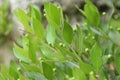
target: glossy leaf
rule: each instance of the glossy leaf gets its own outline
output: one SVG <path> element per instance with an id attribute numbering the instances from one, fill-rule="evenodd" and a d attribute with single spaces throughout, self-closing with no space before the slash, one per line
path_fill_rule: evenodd
<path id="1" fill-rule="evenodd" d="M 109 37 L 116 45 L 120 45 L 120 33 L 116 31 L 112 31 L 110 32 L 109 33 Z"/>
<path id="2" fill-rule="evenodd" d="M 84 35 L 82 31 L 78 25 L 77 28 L 76 35 L 75 39 L 76 47 L 75 47 L 80 55 L 82 54 L 84 46 L 83 41 L 83 37 Z"/>
<path id="3" fill-rule="evenodd" d="M 20 49 L 22 50 L 23 48 L 23 50 L 26 54 L 27 57 L 28 55 L 29 47 L 29 43 L 28 34 L 26 34 L 26 35 L 22 37 L 22 47 L 24 47 Z"/>
<path id="4" fill-rule="evenodd" d="M 66 80 L 65 75 L 66 77 L 64 70 L 64 64 L 62 64 L 58 62 L 57 64 L 56 62 L 56 69 L 55 76 L 56 74 L 55 79 L 60 80 Z"/>
<path id="5" fill-rule="evenodd" d="M 35 18 L 36 19 L 39 21 L 43 20 L 42 19 L 41 13 L 39 9 L 36 5 L 32 4 L 30 6 L 30 13 L 31 17 Z"/>
<path id="6" fill-rule="evenodd" d="M 27 15 L 27 13 L 25 13 L 22 9 L 18 8 L 19 9 L 14 10 L 14 13 L 17 19 L 24 25 L 25 29 L 29 32 L 31 32 L 31 29 L 29 23 L 29 19 Z"/>
<path id="7" fill-rule="evenodd" d="M 15 78 L 13 79 L 18 79 L 19 78 L 17 70 L 17 66 L 16 66 L 15 62 L 11 61 L 10 63 L 9 74 L 13 77 Z"/>
<path id="8" fill-rule="evenodd" d="M 87 78 L 85 74 L 82 70 L 83 69 L 78 68 L 74 68 L 73 71 L 73 76 L 75 79 L 76 80 L 87 80 Z"/>
<path id="9" fill-rule="evenodd" d="M 47 2 L 45 2 L 44 5 L 45 15 L 50 25 L 52 25 L 52 26 L 57 28 L 61 26 L 62 21 L 61 20 L 63 19 L 62 16 L 63 18 L 61 8 L 58 7 L 51 3 Z M 54 12 L 54 13 L 53 14 L 53 12 Z"/>
<path id="10" fill-rule="evenodd" d="M 85 74 L 89 74 L 93 69 L 91 65 L 82 61 L 83 60 L 79 60 L 79 65 L 82 70 Z"/>
<path id="11" fill-rule="evenodd" d="M 48 59 L 60 61 L 64 61 L 65 59 L 65 58 L 61 53 L 60 51 L 53 48 L 51 48 L 47 45 L 41 45 L 40 48 L 41 51 L 43 56 L 44 57 Z"/>
<path id="12" fill-rule="evenodd" d="M 64 22 L 64 24 L 63 33 L 62 31 L 64 40 L 70 44 L 72 42 L 73 38 L 73 30 L 71 26 L 71 25 L 66 22 Z"/>
<path id="13" fill-rule="evenodd" d="M 73 72 L 72 74 L 73 71 L 73 67 L 75 67 L 71 64 L 67 62 L 65 62 L 64 71 L 69 77 L 73 77 Z"/>
<path id="14" fill-rule="evenodd" d="M 32 20 L 32 24 L 35 34 L 39 37 L 37 38 L 44 39 L 44 28 L 40 21 L 37 19 L 33 18 Z"/>
<path id="15" fill-rule="evenodd" d="M 31 36 L 27 34 L 24 36 L 23 35 L 22 42 L 23 48 L 25 52 L 26 54 L 27 52 L 27 57 L 28 55 L 29 59 L 31 59 L 31 61 L 36 62 L 37 58 L 36 60 L 36 53 L 35 52 L 37 51 L 35 51 L 37 47 L 36 46 L 36 41 L 37 43 L 36 38 L 32 39 L 32 36 Z"/>
<path id="16" fill-rule="evenodd" d="M 35 64 L 31 64 L 21 63 L 20 65 L 23 67 L 21 68 L 25 70 L 24 71 L 36 72 L 41 73 L 40 67 L 39 66 Z"/>
<path id="17" fill-rule="evenodd" d="M 47 63 L 43 62 L 42 65 L 43 69 L 43 73 L 47 79 L 48 77 L 49 80 L 53 80 L 54 78 L 53 66 L 49 65 L 51 63 L 49 62 L 50 63 L 45 62 Z"/>
<path id="18" fill-rule="evenodd" d="M 52 25 L 48 24 L 50 25 L 47 25 L 46 34 L 46 39 L 48 43 L 54 45 L 54 44 L 56 37 L 55 29 Z"/>
<path id="19" fill-rule="evenodd" d="M 37 62 L 37 58 L 36 54 L 37 46 L 36 47 L 37 43 L 36 39 L 32 39 L 32 37 L 30 36 L 28 37 L 29 41 L 29 49 L 28 54 L 29 52 L 29 57 L 33 62 Z"/>
<path id="20" fill-rule="evenodd" d="M 92 2 L 89 1 L 91 0 L 85 0 L 86 3 L 84 7 L 84 11 L 80 10 L 87 19 L 91 26 L 98 27 L 98 26 L 100 23 L 100 15 L 98 9 L 94 6 Z"/>
<path id="21" fill-rule="evenodd" d="M 23 49 L 19 47 L 15 44 L 14 45 L 14 49 L 13 47 L 14 54 L 18 59 L 23 61 L 27 63 L 30 63 L 31 61 L 28 56 L 28 53 L 25 52 L 24 49 Z"/>
<path id="22" fill-rule="evenodd" d="M 65 47 L 58 45 L 54 45 L 56 46 L 56 50 L 57 48 L 65 58 L 70 57 L 68 58 L 72 60 L 76 59 L 76 57 L 73 53 L 73 52 L 68 49 L 65 48 Z"/>
<path id="23" fill-rule="evenodd" d="M 102 66 L 103 61 L 102 60 L 102 53 L 101 49 L 98 45 L 97 42 L 92 48 L 90 52 L 90 59 L 94 69 L 96 73 L 98 73 Z"/>

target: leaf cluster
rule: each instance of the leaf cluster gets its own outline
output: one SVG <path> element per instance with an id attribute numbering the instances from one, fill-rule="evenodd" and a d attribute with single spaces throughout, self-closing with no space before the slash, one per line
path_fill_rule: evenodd
<path id="1" fill-rule="evenodd" d="M 25 27 L 26 33 L 19 42 L 19 46 L 15 44 L 13 49 L 15 57 L 19 60 L 18 65 L 12 61 L 11 61 L 9 69 L 8 67 L 2 66 L 1 70 L 2 72 L 0 76 L 0 80 L 7 80 L 5 79 L 15 80 L 19 79 L 20 80 L 119 80 L 120 70 L 120 49 L 119 51 L 120 44 L 119 39 L 120 41 L 120 34 L 118 28 L 120 26 L 115 23 L 119 23 L 110 16 L 110 20 L 106 23 L 103 23 L 100 19 L 100 14 L 98 10 L 93 3 L 88 0 L 85 0 L 86 3 L 83 10 L 80 9 L 80 13 L 81 11 L 85 17 L 83 20 L 81 25 L 77 25 L 73 30 L 73 28 L 68 21 L 64 19 L 62 10 L 60 6 L 57 6 L 49 2 L 45 2 L 44 5 L 44 15 L 47 19 L 48 23 L 46 27 L 42 25 L 42 16 L 40 11 L 35 5 L 31 4 L 29 10 L 29 12 L 26 12 L 19 8 L 14 11 L 15 14 L 18 19 L 23 25 Z"/>

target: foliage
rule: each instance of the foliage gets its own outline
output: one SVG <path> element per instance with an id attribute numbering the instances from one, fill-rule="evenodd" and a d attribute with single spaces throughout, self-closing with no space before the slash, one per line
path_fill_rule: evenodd
<path id="1" fill-rule="evenodd" d="M 110 16 L 109 20 L 106 24 L 100 20 L 100 14 L 98 10 L 93 3 L 92 4 L 89 0 L 85 0 L 86 3 L 84 7 L 84 10 L 80 10 L 86 18 L 84 18 L 81 25 L 76 25 L 75 29 L 71 26 L 69 22 L 64 19 L 61 7 L 48 2 L 44 2 L 44 10 L 45 14 L 44 15 L 46 18 L 48 22 L 46 29 L 42 24 L 42 20 L 41 13 L 37 7 L 36 9 L 36 6 L 32 4 L 30 7 L 29 12 L 26 12 L 19 8 L 16 10 L 14 12 L 19 21 L 23 24 L 26 30 L 26 34 L 22 36 L 22 38 L 20 41 L 19 45 L 15 44 L 14 45 L 14 49 L 13 47 L 14 54 L 18 60 L 18 64 L 14 63 L 14 61 L 11 61 L 9 69 L 3 65 L 2 64 L 1 69 L 0 80 L 7 80 L 5 79 L 14 80 L 67 80 L 119 80 L 120 72 L 120 52 L 119 48 L 120 48 L 119 38 L 120 34 L 118 28 L 119 28 L 119 24 L 117 25 L 118 22 L 113 22 L 114 19 Z"/>
<path id="2" fill-rule="evenodd" d="M 5 41 L 5 37 L 8 35 L 11 30 L 11 26 L 12 28 L 11 23 L 9 19 L 11 18 L 7 15 L 9 14 L 7 10 L 7 5 L 6 0 L 4 0 L 0 5 L 0 44 L 4 42 L 2 41 Z"/>

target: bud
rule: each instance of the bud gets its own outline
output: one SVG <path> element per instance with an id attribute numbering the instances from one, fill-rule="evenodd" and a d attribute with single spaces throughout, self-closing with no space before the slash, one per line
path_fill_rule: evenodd
<path id="1" fill-rule="evenodd" d="M 92 71 L 88 74 L 93 75 L 95 73 Z"/>
<path id="2" fill-rule="evenodd" d="M 41 57 L 37 59 L 40 61 L 43 59 Z"/>
<path id="3" fill-rule="evenodd" d="M 63 44 L 61 43 L 59 43 L 59 46 L 63 46 Z"/>
<path id="4" fill-rule="evenodd" d="M 95 39 L 94 35 L 93 37 L 92 35 L 92 39 Z"/>
<path id="5" fill-rule="evenodd" d="M 106 12 L 102 12 L 102 15 L 105 16 L 106 14 Z"/>
<path id="6" fill-rule="evenodd" d="M 43 15 L 46 16 L 46 14 Z"/>
<path id="7" fill-rule="evenodd" d="M 20 71 L 21 68 L 19 67 L 18 66 L 17 71 Z"/>
<path id="8" fill-rule="evenodd" d="M 64 76 L 68 79 L 69 79 L 69 75 Z"/>
<path id="9" fill-rule="evenodd" d="M 85 48 L 85 52 L 88 52 L 89 49 L 87 48 Z"/>
<path id="10" fill-rule="evenodd" d="M 113 56 L 110 54 L 109 53 L 107 57 L 110 58 Z"/>
<path id="11" fill-rule="evenodd" d="M 56 68 L 53 68 L 54 73 L 56 70 Z"/>
<path id="12" fill-rule="evenodd" d="M 74 29 L 73 27 L 73 31 L 76 32 L 77 30 L 76 26 Z"/>
<path id="13" fill-rule="evenodd" d="M 120 31 L 120 28 L 117 28 L 118 31 Z"/>
<path id="14" fill-rule="evenodd" d="M 67 45 L 63 44 L 63 48 L 64 47 Z"/>
<path id="15" fill-rule="evenodd" d="M 19 62 L 22 62 L 21 58 L 20 60 L 19 58 Z"/>
<path id="16" fill-rule="evenodd" d="M 42 10 L 45 12 L 46 12 L 46 9 Z"/>

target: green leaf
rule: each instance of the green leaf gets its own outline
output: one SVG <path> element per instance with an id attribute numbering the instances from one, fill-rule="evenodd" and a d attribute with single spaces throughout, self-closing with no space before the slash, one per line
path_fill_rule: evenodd
<path id="1" fill-rule="evenodd" d="M 26 74 L 30 79 L 37 80 L 48 80 L 48 79 L 44 77 L 45 76 L 40 73 L 34 72 L 26 72 Z"/>
<path id="2" fill-rule="evenodd" d="M 64 69 L 64 65 L 61 63 L 57 62 L 56 65 L 55 78 L 55 80 L 66 80 L 65 76 L 66 76 L 63 70 Z"/>
<path id="3" fill-rule="evenodd" d="M 103 61 L 102 60 L 102 53 L 101 49 L 98 45 L 97 42 L 92 48 L 90 52 L 90 59 L 96 73 L 98 73 L 102 66 Z"/>
<path id="4" fill-rule="evenodd" d="M 36 5 L 32 4 L 30 6 L 30 13 L 31 17 L 32 17 L 38 20 L 38 21 L 42 21 L 42 18 L 41 13 L 39 9 Z"/>
<path id="5" fill-rule="evenodd" d="M 51 3 L 47 2 L 45 2 L 44 5 L 45 14 L 47 19 L 49 23 L 50 24 L 54 27 L 58 28 L 58 27 L 62 26 L 63 19 L 62 12 L 61 8 L 58 7 Z"/>
<path id="6" fill-rule="evenodd" d="M 11 74 L 9 74 L 9 68 L 4 65 L 1 65 L 0 68 L 1 66 L 0 79 L 1 80 L 15 80 L 14 76 L 11 76 Z M 13 72 L 14 72 L 14 71 L 13 70 Z M 16 75 L 15 74 L 15 76 L 16 76 Z"/>
<path id="7" fill-rule="evenodd" d="M 90 79 L 88 80 L 97 80 L 92 72 L 91 72 L 89 76 Z"/>
<path id="8" fill-rule="evenodd" d="M 19 76 L 17 70 L 17 66 L 15 62 L 11 61 L 10 64 L 9 70 L 9 74 L 13 77 L 14 77 L 15 80 L 19 78 Z"/>
<path id="9" fill-rule="evenodd" d="M 56 49 L 59 49 L 62 55 L 67 58 L 68 57 L 70 58 L 68 59 L 75 60 L 76 58 L 76 56 L 72 53 L 74 52 L 71 52 L 68 48 L 67 50 L 64 46 L 63 48 L 64 43 L 62 46 L 58 45 L 55 45 Z"/>
<path id="10" fill-rule="evenodd" d="M 53 58 L 54 51 L 52 50 L 51 49 L 49 46 L 41 44 L 40 47 L 41 54 L 40 52 L 41 57 L 43 57 L 49 59 L 53 59 L 54 57 Z"/>
<path id="11" fill-rule="evenodd" d="M 84 7 L 84 11 L 80 10 L 87 19 L 90 25 L 96 27 L 98 27 L 100 23 L 100 17 L 98 9 L 93 5 L 93 3 L 88 0 L 86 0 L 86 3 Z"/>
<path id="12" fill-rule="evenodd" d="M 119 32 L 115 31 L 111 31 L 110 33 L 109 31 L 109 38 L 114 42 L 112 43 L 116 43 L 115 44 L 120 46 L 120 36 Z"/>
<path id="13" fill-rule="evenodd" d="M 28 32 L 32 32 L 32 31 L 29 25 L 29 19 L 27 15 L 22 9 L 18 8 L 19 9 L 14 10 L 14 13 L 18 20 L 23 24 L 25 28 Z"/>
<path id="14" fill-rule="evenodd" d="M 75 40 L 76 47 L 75 47 L 78 53 L 81 55 L 83 51 L 84 46 L 83 41 L 84 34 L 83 33 L 79 26 L 77 26 L 77 28 Z"/>
<path id="15" fill-rule="evenodd" d="M 116 54 L 114 58 L 114 61 L 115 67 L 120 76 L 120 54 Z"/>
<path id="16" fill-rule="evenodd" d="M 106 77 L 107 71 L 106 73 L 104 69 L 101 69 L 99 73 L 99 77 L 98 80 L 103 80 L 107 79 L 107 75 Z"/>
<path id="17" fill-rule="evenodd" d="M 36 51 L 37 45 L 36 47 L 37 43 L 36 38 L 33 39 L 33 36 L 32 36 L 28 34 L 27 33 L 24 37 L 23 35 L 22 42 L 23 48 L 25 52 L 26 54 L 27 52 L 26 56 L 30 57 L 28 58 L 31 59 L 32 62 L 36 62 L 37 61 L 36 56 Z"/>
<path id="18" fill-rule="evenodd" d="M 64 40 L 70 44 L 72 42 L 73 36 L 73 30 L 71 26 L 71 25 L 66 22 L 64 22 L 63 35 Z"/>
<path id="19" fill-rule="evenodd" d="M 53 25 L 48 24 L 47 26 L 46 33 L 46 39 L 48 43 L 48 44 L 52 44 L 53 47 L 56 37 L 55 28 L 56 27 L 51 26 Z"/>
<path id="20" fill-rule="evenodd" d="M 17 58 L 27 63 L 30 63 L 31 61 L 28 56 L 28 53 L 25 52 L 24 49 L 23 49 L 19 47 L 15 44 L 14 45 L 14 49 L 13 47 L 14 54 Z"/>
<path id="21" fill-rule="evenodd" d="M 113 28 L 118 28 L 118 30 L 120 25 L 119 22 L 120 24 L 120 19 L 111 19 L 110 22 L 110 26 L 113 26 Z"/>
<path id="22" fill-rule="evenodd" d="M 37 46 L 36 47 L 37 43 L 36 39 L 33 39 L 30 35 L 29 37 L 29 52 L 28 50 L 29 54 L 29 57 L 33 62 L 37 62 L 37 58 L 36 54 Z"/>
<path id="23" fill-rule="evenodd" d="M 65 63 L 64 70 L 66 71 L 64 71 L 69 77 L 73 77 L 73 72 L 72 74 L 74 65 L 71 64 L 67 62 L 63 62 Z"/>
<path id="24" fill-rule="evenodd" d="M 73 71 L 73 76 L 75 79 L 76 80 L 87 80 L 87 78 L 85 74 L 82 70 L 83 69 L 78 68 L 74 68 Z"/>
<path id="25" fill-rule="evenodd" d="M 44 27 L 43 26 L 38 19 L 33 18 L 32 21 L 32 25 L 35 33 L 39 38 L 44 39 Z"/>
<path id="26" fill-rule="evenodd" d="M 5 65 L 1 65 L 1 72 L 2 74 L 0 76 L 4 79 L 2 80 L 9 79 L 9 70 Z"/>
<path id="27" fill-rule="evenodd" d="M 55 57 L 60 61 L 65 61 L 66 60 L 65 56 L 63 56 L 62 52 L 58 49 L 57 48 L 54 54 L 54 58 Z"/>
<path id="28" fill-rule="evenodd" d="M 40 68 L 41 67 L 35 64 L 30 64 L 22 63 L 20 64 L 22 68 L 22 69 L 26 70 L 24 71 L 36 72 L 40 73 L 41 72 Z"/>
<path id="29" fill-rule="evenodd" d="M 22 43 L 23 51 L 26 53 L 28 53 L 24 55 L 27 56 L 28 56 L 29 47 L 29 43 L 28 34 L 26 34 L 26 35 L 22 37 Z M 22 51 L 22 48 L 21 49 Z"/>
<path id="30" fill-rule="evenodd" d="M 82 70 L 85 74 L 89 74 L 93 69 L 91 65 L 82 61 L 83 60 L 79 60 L 79 65 Z"/>
<path id="31" fill-rule="evenodd" d="M 40 55 L 48 59 L 60 61 L 65 61 L 66 59 L 59 50 L 54 49 L 56 48 L 49 47 L 49 46 L 45 44 L 46 45 L 42 45 L 41 44 L 40 49 L 42 53 L 42 55 Z"/>
<path id="32" fill-rule="evenodd" d="M 19 78 L 21 80 L 30 80 L 28 78 L 22 75 L 20 75 Z"/>
<path id="33" fill-rule="evenodd" d="M 54 77 L 53 66 L 49 65 L 50 61 L 49 63 L 44 62 L 42 63 L 43 71 L 44 76 L 50 80 L 53 80 Z"/>

